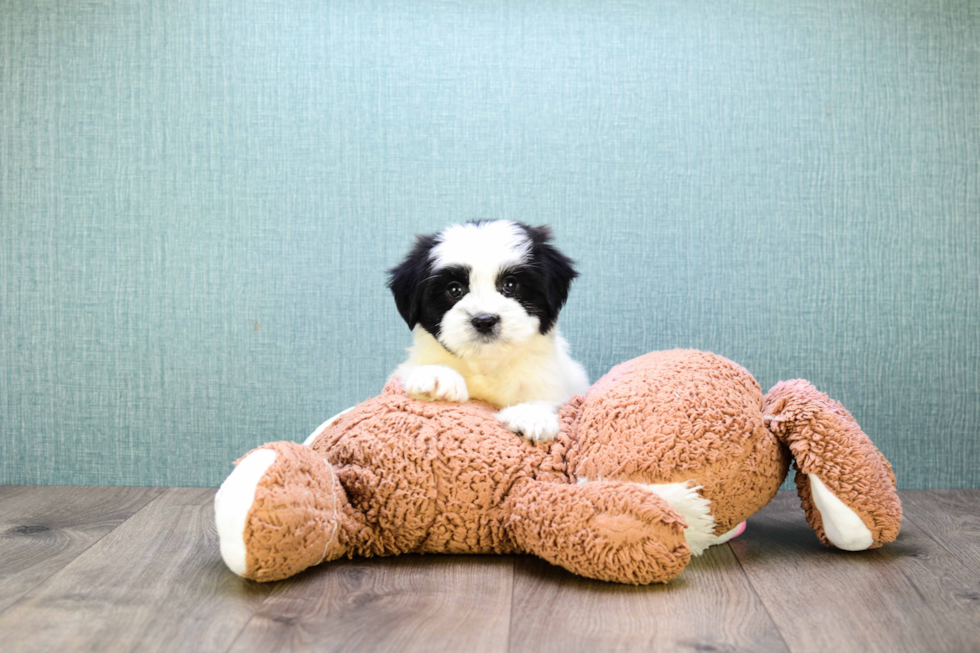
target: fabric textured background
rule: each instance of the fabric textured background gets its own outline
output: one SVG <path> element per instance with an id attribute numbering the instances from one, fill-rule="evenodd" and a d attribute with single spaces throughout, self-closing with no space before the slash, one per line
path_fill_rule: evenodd
<path id="1" fill-rule="evenodd" d="M 767 388 L 782 378 L 804 377 L 846 405 L 894 465 L 903 488 L 979 487 L 980 468 L 980 3 L 935 1 L 567 2 L 14 2 L 0 0 L 0 483 L 216 485 L 239 455 L 264 440 L 305 438 L 324 418 L 379 391 L 411 339 L 384 287 L 384 272 L 409 246 L 412 234 L 470 218 L 503 217 L 550 224 L 583 273 L 559 324 L 593 379 L 617 362 L 651 350 L 687 346 L 712 350 L 742 363 Z"/>

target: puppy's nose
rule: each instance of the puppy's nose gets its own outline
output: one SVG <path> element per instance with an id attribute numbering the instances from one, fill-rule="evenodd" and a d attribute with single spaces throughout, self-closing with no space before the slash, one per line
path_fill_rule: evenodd
<path id="1" fill-rule="evenodd" d="M 482 314 L 472 318 L 471 323 L 478 333 L 486 335 L 491 333 L 496 325 L 500 322 L 500 315 Z"/>

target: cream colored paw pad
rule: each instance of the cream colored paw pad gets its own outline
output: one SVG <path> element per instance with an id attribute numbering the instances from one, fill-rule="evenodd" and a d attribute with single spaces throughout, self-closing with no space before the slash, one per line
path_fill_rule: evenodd
<path id="1" fill-rule="evenodd" d="M 872 532 L 866 526 L 860 516 L 848 507 L 835 495 L 829 490 L 816 474 L 810 473 L 808 476 L 814 505 L 820 514 L 825 534 L 828 540 L 840 549 L 850 551 L 858 551 L 867 549 L 872 545 L 874 540 Z"/>
<path id="2" fill-rule="evenodd" d="M 240 576 L 246 573 L 246 547 L 244 539 L 244 533 L 247 517 L 253 503 L 257 486 L 267 470 L 275 461 L 277 453 L 270 449 L 261 449 L 251 453 L 242 460 L 231 474 L 222 484 L 215 497 L 214 503 L 216 527 L 219 535 L 221 556 L 230 570 Z"/>

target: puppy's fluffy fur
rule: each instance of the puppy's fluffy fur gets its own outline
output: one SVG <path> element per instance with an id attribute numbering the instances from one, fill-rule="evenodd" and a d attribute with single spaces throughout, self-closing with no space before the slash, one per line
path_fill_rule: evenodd
<path id="1" fill-rule="evenodd" d="M 414 247 L 400 264 L 390 270 L 389 284 L 399 311 L 414 333 L 408 359 L 391 374 L 402 379 L 409 394 L 420 399 L 463 402 L 472 397 L 502 407 L 497 416 L 509 429 L 531 440 L 550 440 L 558 433 L 557 408 L 576 394 L 584 393 L 589 386 L 585 368 L 570 358 L 566 341 L 561 337 L 556 322 L 576 273 L 572 261 L 551 244 L 551 229 L 509 221 L 484 221 L 453 225 L 434 235 L 418 236 Z"/>

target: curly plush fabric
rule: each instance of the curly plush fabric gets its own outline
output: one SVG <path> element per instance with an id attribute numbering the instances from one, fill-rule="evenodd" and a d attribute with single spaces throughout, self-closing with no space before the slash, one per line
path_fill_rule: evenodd
<path id="1" fill-rule="evenodd" d="M 532 446 L 505 430 L 493 415 L 496 409 L 487 404 L 428 402 L 409 399 L 397 381 L 389 382 L 381 396 L 362 403 L 328 428 L 311 446 L 335 467 L 350 500 L 352 518 L 344 535 L 353 547 L 349 555 L 388 555 L 405 552 L 508 553 L 517 550 L 512 539 L 504 532 L 505 500 L 517 481 L 535 479 L 566 484 L 570 481 L 559 453 L 568 445 L 565 432 L 548 445 Z"/>
<path id="2" fill-rule="evenodd" d="M 896 538 L 901 512 L 889 466 L 846 410 L 803 381 L 780 383 L 765 397 L 747 370 L 719 356 L 690 349 L 651 353 L 613 368 L 584 395 L 575 397 L 559 410 L 560 432 L 553 442 L 531 444 L 509 432 L 494 416 L 495 407 L 477 402 L 453 403 L 418 401 L 407 396 L 398 381 L 390 382 L 381 394 L 349 410 L 323 429 L 310 445 L 281 442 L 262 446 L 276 455 L 259 480 L 245 520 L 246 577 L 258 580 L 285 578 L 315 564 L 345 556 L 379 556 L 406 553 L 530 553 L 585 577 L 635 584 L 669 581 L 687 565 L 692 552 L 692 529 L 702 528 L 697 550 L 722 540 L 774 496 L 788 469 L 791 454 L 796 457 L 801 498 L 811 525 L 826 544 L 819 511 L 811 499 L 806 474 L 813 473 L 870 528 L 874 547 Z M 241 523 L 226 514 L 220 523 Z"/>
<path id="3" fill-rule="evenodd" d="M 813 504 L 808 474 L 816 474 L 835 496 L 858 515 L 874 536 L 873 548 L 894 540 L 898 534 L 902 513 L 901 504 L 895 491 L 895 476 L 889 463 L 874 446 L 848 411 L 803 379 L 779 382 L 767 393 L 763 407 L 764 417 L 772 430 L 790 450 L 796 462 L 795 482 L 809 524 L 824 544 L 832 545 L 825 533 L 820 513 Z"/>
<path id="4" fill-rule="evenodd" d="M 715 354 L 693 350 L 674 350 L 648 354 L 616 366 L 592 386 L 584 402 L 578 436 L 569 457 L 570 471 L 576 476 L 591 479 L 620 479 L 646 484 L 690 482 L 700 487 L 702 496 L 712 503 L 716 534 L 726 533 L 770 501 L 786 475 L 790 457 L 762 421 L 762 391 L 753 377 L 743 367 Z"/>
<path id="5" fill-rule="evenodd" d="M 290 443 L 269 443 L 262 448 L 276 451 L 276 459 L 257 486 L 253 503 L 246 522 L 244 536 L 249 545 L 246 556 L 247 566 L 254 580 L 273 580 L 288 577 L 308 567 L 340 556 L 344 548 L 338 536 L 338 512 L 346 502 L 345 493 L 332 469 L 310 449 Z"/>
<path id="6" fill-rule="evenodd" d="M 634 584 L 664 582 L 680 573 L 691 557 L 683 533 L 685 522 L 663 499 L 634 485 L 615 481 L 568 486 L 527 481 L 521 485 L 518 492 L 512 493 L 508 521 L 511 533 L 521 550 L 535 554 L 546 560 L 576 573 L 598 579 Z M 563 505 L 565 509 L 555 512 L 554 505 Z"/>

